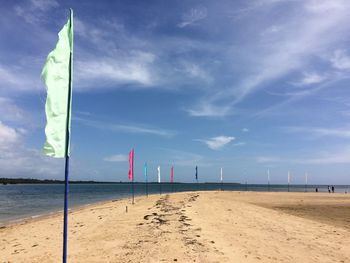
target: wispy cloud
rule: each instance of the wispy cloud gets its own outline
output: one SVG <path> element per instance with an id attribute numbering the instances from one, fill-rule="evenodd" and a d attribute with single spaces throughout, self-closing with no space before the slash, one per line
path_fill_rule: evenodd
<path id="1" fill-rule="evenodd" d="M 304 74 L 303 72 L 303 77 L 300 81 L 292 83 L 297 86 L 311 85 L 314 84 L 318 84 L 326 80 L 327 78 L 327 76 L 319 74 L 320 73 L 314 72 L 305 72 Z"/>
<path id="2" fill-rule="evenodd" d="M 45 158 L 42 153 L 35 149 L 25 147 L 23 143 L 25 138 L 25 131 L 3 124 L 5 123 L 0 122 L 0 167 L 1 165 L 0 175 L 5 177 L 21 175 L 27 177 L 48 177 L 59 174 L 62 170 L 60 168 L 58 159 L 53 160 L 53 158 Z"/>
<path id="3" fill-rule="evenodd" d="M 350 2 L 342 0 L 336 1 L 262 1 L 257 4 L 247 3 L 243 18 L 248 23 L 254 23 L 257 19 L 251 20 L 249 14 L 259 17 L 266 22 L 266 14 L 274 14 L 284 4 L 296 11 L 297 15 L 289 14 L 279 28 L 272 30 L 274 34 L 258 34 L 264 32 L 272 26 L 268 24 L 254 24 L 253 34 L 248 37 L 244 36 L 249 42 L 246 49 L 243 42 L 240 51 L 232 52 L 233 57 L 240 57 L 240 67 L 244 73 L 233 80 L 231 86 L 223 92 L 213 88 L 212 92 L 216 99 L 207 96 L 203 97 L 201 103 L 208 108 L 214 108 L 219 105 L 232 109 L 254 93 L 296 72 L 312 72 L 305 75 L 301 82 L 305 85 L 317 84 L 326 80 L 323 76 L 314 74 L 310 67 L 310 60 L 315 58 L 323 59 L 323 54 L 329 54 L 334 48 L 334 43 L 342 41 L 345 32 L 349 30 L 348 12 L 350 11 Z M 188 112 L 192 116 L 206 116 L 206 110 L 199 111 L 191 108 Z M 333 64 L 343 68 L 347 67 L 347 60 L 342 56 L 343 61 L 339 63 L 340 58 L 334 59 L 339 61 Z M 213 117 L 213 112 L 209 111 L 209 117 Z M 191 114 L 194 110 L 198 114 Z M 250 50 L 255 50 L 253 55 Z M 219 115 L 223 113 L 218 110 Z"/>
<path id="4" fill-rule="evenodd" d="M 134 54 L 130 54 L 130 57 L 126 58 L 117 57 L 115 58 L 94 58 L 90 60 L 78 60 L 76 63 L 76 71 L 77 85 L 80 89 L 85 88 L 92 89 L 103 86 L 104 88 L 109 87 L 115 88 L 122 84 L 136 84 L 147 87 L 148 86 L 155 85 L 156 80 L 150 70 L 149 65 L 152 64 L 155 58 L 153 54 L 140 52 Z"/>
<path id="5" fill-rule="evenodd" d="M 239 142 L 232 144 L 234 147 L 242 146 L 246 145 L 246 142 Z"/>
<path id="6" fill-rule="evenodd" d="M 204 156 L 201 155 L 196 153 L 180 150 L 173 149 L 161 148 L 161 150 L 165 152 L 172 164 L 176 165 L 174 166 L 194 167 L 194 165 L 205 166 L 210 166 L 211 164 L 205 160 Z"/>
<path id="7" fill-rule="evenodd" d="M 182 18 L 182 20 L 178 25 L 178 27 L 183 28 L 188 26 L 193 25 L 197 22 L 207 17 L 207 8 L 206 8 L 202 6 L 198 6 L 200 7 L 193 8 L 187 13 L 184 14 Z"/>
<path id="8" fill-rule="evenodd" d="M 287 164 L 291 165 L 300 164 L 307 165 L 314 164 L 318 165 L 343 164 L 348 164 L 350 161 L 350 146 L 345 146 L 340 149 L 336 149 L 332 151 L 328 151 L 309 154 L 303 158 L 298 157 L 298 158 L 289 157 L 289 158 L 285 157 L 269 156 L 260 156 L 256 158 L 257 163 L 270 164 Z"/>
<path id="9" fill-rule="evenodd" d="M 13 145 L 18 143 L 21 137 L 21 134 L 15 129 L 4 124 L 0 121 L 0 149 L 3 150 Z"/>
<path id="10" fill-rule="evenodd" d="M 245 133 L 249 132 L 251 131 L 247 128 L 242 128 L 242 132 Z"/>
<path id="11" fill-rule="evenodd" d="M 32 77 L 31 73 L 27 71 L 29 69 L 19 65 L 13 66 L 7 65 L 7 66 L 0 64 L 0 83 L 1 81 L 0 89 L 0 93 L 6 94 L 6 95 L 12 92 L 17 91 L 28 91 L 39 90 L 40 73 L 36 79 Z M 11 87 L 11 89 L 8 88 Z"/>
<path id="12" fill-rule="evenodd" d="M 331 61 L 334 68 L 341 70 L 350 70 L 350 57 L 345 50 L 336 50 L 330 60 Z"/>
<path id="13" fill-rule="evenodd" d="M 262 164 L 269 163 L 274 163 L 281 162 L 281 158 L 272 156 L 259 156 L 255 158 L 258 163 L 264 163 Z"/>
<path id="14" fill-rule="evenodd" d="M 229 106 L 225 105 L 224 106 L 220 105 L 216 105 L 209 103 L 205 101 L 201 101 L 201 102 L 191 108 L 186 108 L 185 110 L 190 116 L 197 117 L 214 117 L 212 118 L 224 117 L 232 114 L 231 110 L 233 109 Z"/>
<path id="15" fill-rule="evenodd" d="M 115 154 L 117 155 L 113 155 L 105 157 L 103 160 L 109 162 L 124 162 L 128 161 L 128 156 L 124 154 Z"/>
<path id="16" fill-rule="evenodd" d="M 335 128 L 315 127 L 286 127 L 285 130 L 289 132 L 294 132 L 308 134 L 315 138 L 323 137 L 327 136 L 331 137 L 350 138 L 350 128 L 342 127 L 344 128 Z"/>
<path id="17" fill-rule="evenodd" d="M 12 99 L 3 97 L 0 97 L 0 120 L 13 122 L 20 121 L 27 119 L 29 114 L 18 106 L 15 103 Z"/>
<path id="18" fill-rule="evenodd" d="M 216 136 L 218 137 L 214 137 L 207 139 L 195 139 L 195 141 L 197 141 L 205 143 L 209 148 L 213 150 L 217 150 L 221 149 L 235 139 L 235 137 L 229 136 Z"/>
<path id="19" fill-rule="evenodd" d="M 37 24 L 42 21 L 45 16 L 45 13 L 51 9 L 59 7 L 59 3 L 57 1 L 53 0 L 29 0 L 31 1 L 26 1 L 25 4 L 21 5 L 16 5 L 14 8 L 15 14 L 21 17 L 28 23 L 33 24 Z"/>
<path id="20" fill-rule="evenodd" d="M 95 128 L 99 129 L 108 130 L 116 132 L 132 133 L 139 134 L 146 134 L 153 135 L 170 138 L 176 135 L 175 131 L 156 128 L 142 125 L 134 125 L 118 124 L 114 124 L 110 122 L 105 122 L 97 120 L 85 119 L 87 118 L 74 117 L 73 120 L 85 125 Z"/>

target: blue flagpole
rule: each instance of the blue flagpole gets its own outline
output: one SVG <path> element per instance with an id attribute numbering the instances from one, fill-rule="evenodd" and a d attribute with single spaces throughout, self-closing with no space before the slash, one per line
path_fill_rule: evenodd
<path id="1" fill-rule="evenodd" d="M 70 133 L 69 129 L 70 119 L 71 106 L 72 84 L 72 77 L 71 79 L 72 71 L 72 50 L 70 51 L 69 72 L 69 78 L 68 93 L 67 108 L 66 131 L 65 157 L 65 180 L 64 203 L 64 218 L 63 241 L 63 263 L 67 263 L 67 248 L 68 242 L 67 238 L 68 230 L 68 203 L 69 181 L 69 149 Z M 70 30 L 71 32 L 72 22 L 73 11 L 71 8 L 70 10 Z"/>
<path id="2" fill-rule="evenodd" d="M 68 202 L 69 182 L 69 157 L 67 154 L 65 161 L 65 183 L 64 202 L 64 221 L 63 240 L 63 263 L 66 263 L 67 261 L 67 244 L 68 216 Z"/>
<path id="3" fill-rule="evenodd" d="M 148 198 L 148 182 L 147 167 L 147 162 L 145 162 L 144 169 L 145 176 L 146 190 L 146 195 Z"/>

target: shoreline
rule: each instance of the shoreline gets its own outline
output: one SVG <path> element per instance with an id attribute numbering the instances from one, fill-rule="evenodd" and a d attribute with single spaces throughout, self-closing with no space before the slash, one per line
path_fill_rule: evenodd
<path id="1" fill-rule="evenodd" d="M 39 220 L 57 216 L 61 213 L 63 217 L 63 205 L 62 209 L 54 210 L 34 215 L 21 217 L 19 218 L 0 221 L 0 230 L 10 226 L 23 224 L 37 220 Z M 222 192 L 251 193 L 276 194 L 280 193 L 293 194 L 293 193 L 300 194 L 308 194 L 323 195 L 327 196 L 331 194 L 332 195 L 346 195 L 349 193 L 337 192 L 333 193 L 323 192 L 313 192 L 309 191 L 305 192 L 284 192 L 274 191 L 276 192 L 270 191 L 271 192 L 265 191 L 256 191 L 226 190 Z M 123 197 L 119 198 L 115 198 L 84 204 L 80 204 L 74 205 L 68 209 L 68 214 L 77 211 L 87 208 L 95 206 L 104 205 L 108 203 L 113 202 L 124 200 L 128 200 L 132 197 Z M 221 192 L 219 188 L 218 190 L 204 190 L 188 191 L 180 192 L 164 193 L 160 195 L 156 193 L 152 194 L 149 194 L 149 197 L 154 196 L 160 196 L 169 194 L 186 193 L 190 193 L 203 192 L 201 193 L 210 192 L 217 192 L 215 191 Z M 147 198 L 146 195 L 135 195 L 135 202 L 137 198 Z"/>

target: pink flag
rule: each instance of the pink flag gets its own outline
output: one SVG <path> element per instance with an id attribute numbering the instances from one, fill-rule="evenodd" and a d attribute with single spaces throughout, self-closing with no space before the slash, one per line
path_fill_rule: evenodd
<path id="1" fill-rule="evenodd" d="M 130 181 L 133 181 L 134 177 L 134 173 L 133 169 L 134 163 L 134 149 L 132 149 L 129 154 L 129 170 L 128 177 Z"/>
<path id="2" fill-rule="evenodd" d="M 174 181 L 174 168 L 172 165 L 171 169 L 170 180 L 172 184 Z"/>

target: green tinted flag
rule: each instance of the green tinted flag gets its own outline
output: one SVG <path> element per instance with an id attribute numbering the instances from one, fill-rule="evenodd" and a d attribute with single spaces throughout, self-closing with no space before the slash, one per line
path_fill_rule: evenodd
<path id="1" fill-rule="evenodd" d="M 45 107 L 47 123 L 45 128 L 46 140 L 43 150 L 44 154 L 53 157 L 62 158 L 69 154 L 69 139 L 71 111 L 71 96 L 72 74 L 73 48 L 73 11 L 71 10 L 69 19 L 62 29 L 58 34 L 59 38 L 55 49 L 49 53 L 46 62 L 42 71 L 42 77 L 47 88 L 47 98 Z M 68 144 L 66 146 L 66 139 Z"/>

